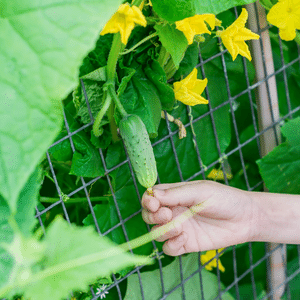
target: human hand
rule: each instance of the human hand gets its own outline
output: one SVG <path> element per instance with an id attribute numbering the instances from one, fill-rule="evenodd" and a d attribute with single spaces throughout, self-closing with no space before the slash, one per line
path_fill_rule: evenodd
<path id="1" fill-rule="evenodd" d="M 144 221 L 150 224 L 158 224 L 151 229 L 153 230 L 171 221 L 194 205 L 207 201 L 208 205 L 205 209 L 195 215 L 157 239 L 156 240 L 161 242 L 166 241 L 163 246 L 163 251 L 168 255 L 177 256 L 185 253 L 203 251 L 221 248 L 240 243 L 251 241 L 255 230 L 255 217 L 259 214 L 258 207 L 251 197 L 249 192 L 244 191 L 214 182 L 201 180 L 203 181 L 186 182 L 156 185 L 153 189 L 154 197 L 149 195 L 145 192 L 142 199 L 142 204 L 143 208 L 142 214 Z"/>

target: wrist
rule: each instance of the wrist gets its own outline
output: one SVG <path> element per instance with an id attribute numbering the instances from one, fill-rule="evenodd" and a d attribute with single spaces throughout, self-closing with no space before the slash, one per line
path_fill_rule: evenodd
<path id="1" fill-rule="evenodd" d="M 253 232 L 252 230 L 251 241 L 256 241 L 293 244 L 300 244 L 300 234 L 299 230 L 300 226 L 300 196 L 298 195 L 275 194 L 266 192 L 249 192 L 253 202 L 254 210 L 252 224 Z"/>

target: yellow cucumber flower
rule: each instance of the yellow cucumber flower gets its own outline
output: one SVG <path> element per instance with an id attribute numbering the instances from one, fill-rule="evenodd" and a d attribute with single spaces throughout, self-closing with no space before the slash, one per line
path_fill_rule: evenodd
<path id="1" fill-rule="evenodd" d="M 207 100 L 201 96 L 201 95 L 205 88 L 207 84 L 207 79 L 202 80 L 198 79 L 197 78 L 197 70 L 195 67 L 192 72 L 184 79 L 180 81 L 173 83 L 174 87 L 175 98 L 183 103 L 187 105 L 193 106 L 199 104 L 207 104 L 209 100 Z"/>
<path id="2" fill-rule="evenodd" d="M 206 23 L 208 23 L 212 31 L 214 29 L 216 24 L 216 20 L 215 15 L 211 14 L 203 14 L 201 15 L 196 15 L 192 17 L 186 18 L 182 20 L 178 21 L 175 22 L 176 26 L 177 29 L 183 32 L 188 42 L 188 44 L 192 44 L 195 35 L 206 33 L 211 34 L 211 33 L 208 29 Z"/>
<path id="3" fill-rule="evenodd" d="M 104 35 L 108 33 L 115 33 L 120 32 L 121 38 L 122 43 L 126 45 L 129 37 L 136 24 L 138 24 L 145 27 L 147 24 L 146 20 L 144 16 L 138 7 L 134 6 L 131 7 L 128 3 L 120 5 L 118 10 L 111 18 L 106 24 L 100 34 L 100 35 Z"/>
<path id="4" fill-rule="evenodd" d="M 282 40 L 290 41 L 296 37 L 296 29 L 300 29 L 300 0 L 279 0 L 279 2 L 272 7 L 269 12 L 267 16 L 267 20 L 273 25 L 279 28 L 279 34 Z"/>
<path id="5" fill-rule="evenodd" d="M 217 260 L 215 257 L 212 261 L 211 259 L 216 256 L 217 252 L 216 250 L 210 250 L 205 253 L 206 254 L 201 254 L 200 258 L 201 262 L 202 265 L 206 264 L 209 260 L 210 261 L 205 267 L 208 271 L 212 271 L 213 267 L 217 268 Z M 225 269 L 220 260 L 219 258 L 218 260 L 218 266 L 221 272 L 224 272 L 225 270 Z M 220 248 L 222 249 L 218 249 L 218 252 L 222 251 L 225 248 Z"/>
<path id="6" fill-rule="evenodd" d="M 208 179 L 219 180 L 225 180 L 224 176 L 224 172 L 222 170 L 218 169 L 214 169 L 216 168 L 212 169 L 210 173 L 209 173 L 207 177 Z M 228 180 L 232 179 L 232 174 L 226 172 L 226 176 Z"/>
<path id="7" fill-rule="evenodd" d="M 250 30 L 245 27 L 248 17 L 248 13 L 244 7 L 239 17 L 224 31 L 220 32 L 219 36 L 220 36 L 224 45 L 228 50 L 232 57 L 233 61 L 235 60 L 238 54 L 239 54 L 245 57 L 250 61 L 252 60 L 250 52 L 248 46 L 245 42 L 245 40 L 259 39 L 259 35 L 255 34 Z"/>

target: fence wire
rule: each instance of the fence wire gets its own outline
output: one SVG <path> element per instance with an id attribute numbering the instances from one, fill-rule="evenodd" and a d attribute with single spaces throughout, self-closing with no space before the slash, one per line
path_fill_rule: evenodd
<path id="1" fill-rule="evenodd" d="M 197 159 L 199 164 L 199 171 L 188 178 L 183 177 L 179 160 L 174 143 L 174 136 L 178 134 L 178 130 L 172 131 L 168 119 L 165 121 L 168 134 L 153 144 L 153 148 L 166 140 L 170 142 L 177 168 L 180 180 L 186 182 L 200 177 L 206 180 L 205 170 L 219 165 L 224 175 L 225 184 L 229 184 L 227 176 L 224 157 L 228 158 L 232 155 L 237 155 L 240 162 L 245 184 L 248 191 L 262 190 L 263 183 L 257 175 L 258 181 L 251 184 L 248 179 L 248 172 L 242 149 L 254 140 L 261 158 L 260 145 L 260 135 L 273 128 L 276 135 L 275 128 L 283 121 L 291 118 L 300 110 L 300 106 L 292 109 L 287 72 L 291 66 L 298 66 L 300 70 L 300 50 L 299 45 L 297 57 L 289 62 L 285 62 L 282 42 L 278 36 L 281 66 L 262 80 L 251 83 L 245 58 L 243 58 L 243 67 L 247 88 L 235 95 L 231 95 L 230 81 L 235 79 L 229 78 L 224 56 L 227 50 L 221 51 L 208 59 L 204 60 L 200 51 L 199 55 L 200 63 L 196 66 L 204 79 L 205 77 L 205 65 L 216 59 L 221 59 L 227 93 L 223 103 L 213 108 L 208 102 L 209 111 L 196 118 L 192 118 L 190 107 L 187 107 L 188 122 L 184 125 L 187 129 L 203 118 L 210 119 L 215 137 L 215 141 L 219 156 L 217 160 L 204 168 L 195 134 L 192 130 Z M 283 76 L 285 90 L 287 113 L 275 121 L 268 127 L 259 131 L 257 117 L 255 113 L 255 100 L 252 92 L 266 82 L 269 95 L 271 91 L 267 80 L 274 76 Z M 104 158 L 103 151 L 99 149 L 100 155 L 105 173 L 103 177 L 107 180 L 120 222 L 105 232 L 101 232 L 89 194 L 89 189 L 100 177 L 87 181 L 81 176 L 81 186 L 65 196 L 71 197 L 83 190 L 97 231 L 101 235 L 106 235 L 117 228 L 122 228 L 126 241 L 130 241 L 125 226 L 126 222 L 141 213 L 141 209 L 123 220 L 109 174 L 125 164 L 129 166 L 137 196 L 141 200 L 134 174 L 128 158 L 121 163 L 109 169 Z M 228 291 L 235 291 L 236 299 L 241 299 L 239 285 L 245 277 L 250 276 L 252 292 L 248 299 L 258 299 L 257 286 L 254 270 L 261 265 L 266 263 L 272 252 L 277 250 L 281 245 L 271 251 L 267 249 L 264 255 L 258 259 L 254 260 L 253 243 L 248 243 L 249 253 L 249 267 L 246 272 L 239 274 L 238 269 L 239 261 L 236 246 L 232 246 L 232 269 L 234 278 L 233 282 L 222 289 L 219 266 L 216 271 L 219 290 L 216 299 L 220 299 Z M 222 153 L 215 123 L 214 113 L 224 107 L 229 107 L 230 115 L 237 146 L 226 153 Z M 185 283 L 193 277 L 198 275 L 202 298 L 205 299 L 202 272 L 205 267 L 213 258 L 204 265 L 201 265 L 200 260 L 201 252 L 198 256 L 198 270 L 185 279 L 182 272 L 182 258 L 179 256 L 180 272 L 180 282 L 171 290 L 166 290 L 163 278 L 162 265 L 161 259 L 157 259 L 159 267 L 162 293 L 160 299 L 172 299 L 172 293 L 179 288 L 182 292 L 182 299 L 186 299 L 185 294 Z M 246 94 L 248 98 L 249 109 L 254 127 L 254 135 L 245 141 L 241 142 L 239 128 L 236 120 L 235 111 L 236 100 Z M 70 222 L 68 211 L 63 198 L 64 194 L 60 187 L 55 169 L 48 152 L 47 159 L 57 192 L 61 199 L 42 210 L 36 209 L 36 216 L 44 231 L 44 226 L 42 218 L 52 209 L 60 206 L 66 220 Z M 298 252 L 298 265 L 289 270 L 285 265 L 286 279 L 278 286 L 269 291 L 262 299 L 272 298 L 276 290 L 284 286 L 286 299 L 292 299 L 289 284 L 300 273 L 300 246 L 294 246 Z M 72 132 L 70 130 L 66 116 L 64 114 L 65 125 L 67 135 L 53 144 L 50 148 L 68 139 L 74 154 L 75 150 L 73 137 L 82 131 L 91 127 L 94 121 L 83 82 L 81 82 L 90 116 L 91 122 Z M 123 299 L 121 293 L 120 284 L 127 278 L 133 274 L 138 274 L 141 288 L 141 294 L 140 299 L 147 299 L 143 289 L 143 283 L 141 277 L 142 266 L 138 266 L 124 277 L 119 279 L 112 275 L 114 283 L 104 290 L 109 292 L 111 288 L 116 288 L 119 299 Z M 92 300 L 100 299 L 99 295 L 91 287 Z M 258 30 L 258 34 L 270 29 L 266 27 Z M 226 251 L 225 249 L 217 253 L 216 259 Z M 206 99 L 210 100 L 210 95 L 206 88 Z M 152 241 L 153 250 L 158 250 L 156 244 Z M 158 252 L 157 258 L 164 253 Z M 236 17 L 238 11 L 235 9 Z M 149 224 L 147 230 L 150 231 Z"/>

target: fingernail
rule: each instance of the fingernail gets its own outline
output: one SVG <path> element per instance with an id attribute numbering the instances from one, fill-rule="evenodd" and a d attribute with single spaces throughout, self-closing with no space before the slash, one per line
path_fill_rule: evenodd
<path id="1" fill-rule="evenodd" d="M 165 194 L 165 190 L 164 190 L 157 189 L 153 190 L 155 196 L 159 196 L 158 197 L 166 195 Z"/>

